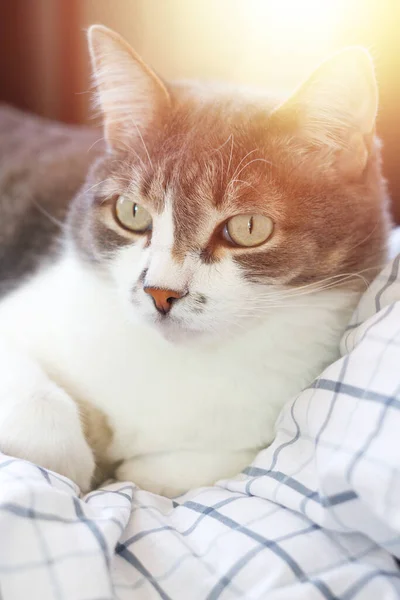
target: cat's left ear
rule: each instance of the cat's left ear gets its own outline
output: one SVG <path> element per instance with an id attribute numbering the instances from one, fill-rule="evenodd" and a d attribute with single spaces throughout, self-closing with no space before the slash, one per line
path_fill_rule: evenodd
<path id="1" fill-rule="evenodd" d="M 320 65 L 308 80 L 304 82 L 284 104 L 277 108 L 273 116 L 285 129 L 298 132 L 302 139 L 315 147 L 320 148 L 333 158 L 341 150 L 346 151 L 349 170 L 353 165 L 356 170 L 363 169 L 367 161 L 369 146 L 374 133 L 378 104 L 377 85 L 372 61 L 367 51 L 360 47 L 352 47 L 341 51 Z"/>
<path id="2" fill-rule="evenodd" d="M 138 135 L 152 124 L 162 112 L 168 108 L 170 101 L 169 94 L 165 86 L 157 76 L 142 60 L 122 37 L 113 31 L 101 25 L 92 25 L 88 31 L 88 40 L 95 84 L 97 91 L 97 100 L 103 114 L 105 137 L 109 144 L 113 146 L 128 139 L 132 142 L 132 138 Z"/>

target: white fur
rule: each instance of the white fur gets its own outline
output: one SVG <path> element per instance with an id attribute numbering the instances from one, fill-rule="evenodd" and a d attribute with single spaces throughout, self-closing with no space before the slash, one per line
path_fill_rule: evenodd
<path id="1" fill-rule="evenodd" d="M 68 397 L 87 400 L 107 414 L 114 432 L 109 458 L 124 461 L 117 475 L 160 493 L 174 495 L 194 486 L 209 484 L 221 477 L 234 475 L 250 462 L 258 450 L 271 442 L 275 420 L 282 404 L 314 378 L 325 364 L 336 358 L 339 339 L 356 297 L 349 292 L 330 290 L 281 302 L 282 308 L 273 308 L 279 299 L 276 292 L 272 300 L 260 294 L 260 286 L 246 282 L 231 259 L 213 266 L 203 265 L 193 255 L 187 258 L 184 265 L 178 268 L 170 254 L 171 222 L 167 212 L 159 225 L 164 230 L 163 257 L 160 263 L 160 245 L 153 248 L 128 247 L 121 250 L 109 267 L 111 273 L 101 275 L 69 251 L 55 266 L 43 271 L 0 303 L 0 336 L 4 343 L 19 348 L 20 358 L 14 357 L 10 366 L 5 349 L 0 365 L 0 382 L 8 373 L 11 384 L 4 398 L 4 383 L 0 389 L 0 445 L 13 454 L 30 458 L 72 477 L 84 487 L 88 485 L 92 465 Z M 165 284 L 165 274 L 174 272 L 183 277 L 178 284 L 190 286 L 190 295 L 172 307 L 173 322 L 168 326 L 162 324 L 151 300 L 136 281 L 145 266 L 151 274 L 151 285 Z M 208 301 L 200 313 L 194 312 L 196 292 L 206 294 Z M 48 415 L 41 407 L 44 394 L 54 401 Z M 190 344 L 172 343 L 167 339 L 179 340 L 183 335 Z M 4 431 L 9 432 L 7 445 L 3 445 Z M 173 279 L 168 279 L 168 285 L 175 287 Z"/>
<path id="2" fill-rule="evenodd" d="M 94 470 L 94 460 L 92 452 L 83 435 L 77 406 L 67 393 L 49 378 L 35 361 L 25 355 L 21 349 L 16 349 L 10 341 L 4 338 L 0 343 L 0 362 L 1 366 L 0 387 L 0 430 L 1 450 L 12 456 L 28 459 L 52 470 L 70 477 L 84 490 L 89 490 L 90 480 Z"/>

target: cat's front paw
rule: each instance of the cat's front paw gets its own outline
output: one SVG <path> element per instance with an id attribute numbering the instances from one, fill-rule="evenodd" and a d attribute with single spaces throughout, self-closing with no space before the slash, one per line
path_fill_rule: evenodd
<path id="1" fill-rule="evenodd" d="M 64 476 L 76 483 L 83 492 L 89 491 L 95 467 L 93 452 L 86 441 L 82 429 L 77 406 L 67 394 L 57 386 L 50 382 L 46 387 L 32 395 L 28 402 L 0 403 L 0 450 L 7 455 L 27 460 Z"/>

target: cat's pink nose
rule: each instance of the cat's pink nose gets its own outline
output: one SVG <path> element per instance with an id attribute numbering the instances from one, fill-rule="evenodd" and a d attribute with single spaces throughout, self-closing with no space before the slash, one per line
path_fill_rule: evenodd
<path id="1" fill-rule="evenodd" d="M 156 308 L 159 312 L 163 314 L 167 314 L 170 310 L 172 306 L 173 302 L 181 298 L 186 295 L 184 292 L 177 291 L 166 289 L 162 289 L 154 287 L 144 287 L 144 291 L 152 297 Z"/>

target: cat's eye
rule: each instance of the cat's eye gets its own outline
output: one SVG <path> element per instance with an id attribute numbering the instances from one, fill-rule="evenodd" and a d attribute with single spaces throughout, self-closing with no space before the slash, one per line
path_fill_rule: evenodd
<path id="1" fill-rule="evenodd" d="M 273 222 L 269 217 L 262 215 L 242 214 L 244 215 L 237 215 L 229 219 L 226 224 L 223 232 L 226 239 L 237 246 L 248 247 L 252 247 L 257 246 L 265 242 L 271 235 L 273 228 Z"/>
<path id="2" fill-rule="evenodd" d="M 132 200 L 122 195 L 117 198 L 115 205 L 115 214 L 118 221 L 123 227 L 137 233 L 144 233 L 150 229 L 152 224 L 152 218 L 148 211 Z"/>

